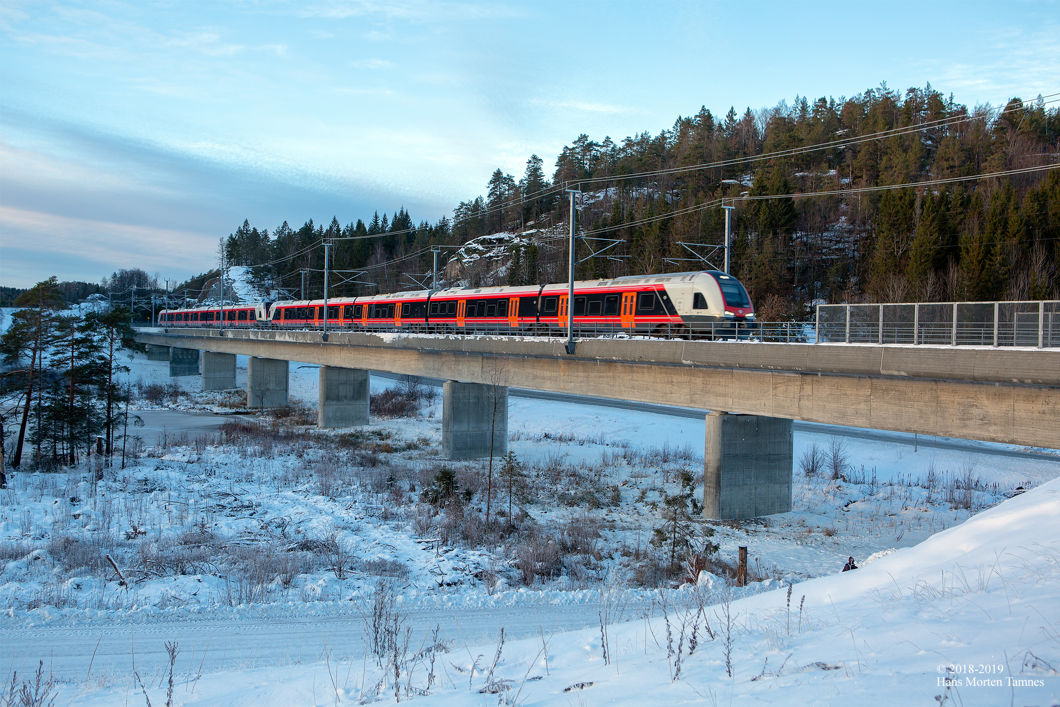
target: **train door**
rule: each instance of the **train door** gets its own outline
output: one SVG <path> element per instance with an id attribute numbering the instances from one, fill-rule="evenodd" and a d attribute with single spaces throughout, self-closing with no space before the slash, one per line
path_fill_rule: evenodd
<path id="1" fill-rule="evenodd" d="M 636 292 L 627 292 L 622 294 L 620 315 L 621 327 L 631 329 L 635 326 L 635 320 L 634 316 L 635 310 L 636 296 Z"/>
<path id="2" fill-rule="evenodd" d="M 369 310 L 371 306 L 370 304 L 361 304 L 361 323 L 362 327 L 367 327 Z"/>
<path id="3" fill-rule="evenodd" d="M 395 302 L 394 305 L 395 309 L 394 318 L 394 323 L 396 327 L 402 327 L 402 312 L 403 304 L 400 302 Z"/>
<path id="4" fill-rule="evenodd" d="M 466 300 L 462 299 L 457 302 L 457 315 L 456 313 L 458 327 L 465 327 L 466 307 Z"/>
<path id="5" fill-rule="evenodd" d="M 517 328 L 519 325 L 519 297 L 513 297 L 509 299 L 508 308 L 508 323 L 511 328 Z"/>
<path id="6" fill-rule="evenodd" d="M 563 293 L 559 298 L 557 318 L 560 328 L 566 328 L 568 315 L 568 295 Z"/>

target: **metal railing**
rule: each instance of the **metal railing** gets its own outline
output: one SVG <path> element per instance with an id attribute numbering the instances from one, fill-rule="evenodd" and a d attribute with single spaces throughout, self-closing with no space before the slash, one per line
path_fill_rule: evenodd
<path id="1" fill-rule="evenodd" d="M 915 345 L 1055 347 L 1060 346 L 1060 300 L 1046 301 L 914 303 L 818 305 L 816 315 L 815 327 L 819 342 Z"/>
<path id="2" fill-rule="evenodd" d="M 977 302 L 819 305 L 813 322 L 728 322 L 660 325 L 633 331 L 625 330 L 613 324 L 576 324 L 576 338 L 642 338 L 785 343 L 832 343 L 894 345 L 1060 347 L 1060 300 L 1017 302 Z M 504 323 L 488 326 L 478 323 L 461 328 L 429 325 L 406 325 L 402 327 L 362 326 L 359 321 L 348 325 L 330 322 L 328 331 L 378 331 L 454 335 L 521 336 L 566 337 L 566 328 L 541 324 L 530 327 L 510 328 Z M 191 328 L 217 329 L 217 322 L 169 326 L 175 330 Z M 232 329 L 265 329 L 288 328 L 270 324 L 246 323 Z M 319 331 L 321 327 L 304 327 Z"/>

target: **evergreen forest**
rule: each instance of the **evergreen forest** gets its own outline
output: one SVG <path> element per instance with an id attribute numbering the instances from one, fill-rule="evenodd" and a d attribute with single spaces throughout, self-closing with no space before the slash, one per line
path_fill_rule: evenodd
<path id="1" fill-rule="evenodd" d="M 580 135 L 562 150 L 549 176 L 540 157 L 531 154 L 521 177 L 495 170 L 486 183 L 486 193 L 458 203 L 452 214 L 433 223 L 415 221 L 404 208 L 343 225 L 334 217 L 326 226 L 309 221 L 295 229 L 285 222 L 271 231 L 245 222 L 223 241 L 228 264 L 253 266 L 254 277 L 295 295 L 322 296 L 325 241 L 330 241 L 330 296 L 418 289 L 409 274 L 431 271 L 432 248 L 442 248 L 442 262 L 453 255 L 453 248 L 486 234 L 509 233 L 508 265 L 490 277 L 455 277 L 470 286 L 565 281 L 566 233 L 570 217 L 566 189 L 578 189 L 577 224 L 580 260 L 614 240 L 605 257 L 588 258 L 577 267 L 579 279 L 703 269 L 690 253 L 708 254 L 711 265 L 721 267 L 722 257 L 710 247 L 723 242 L 725 205 L 732 208 L 731 271 L 747 285 L 763 320 L 801 318 L 813 302 L 1060 299 L 1060 122 L 1056 98 L 1012 99 L 1003 107 L 966 107 L 929 86 L 898 92 L 882 85 L 846 99 L 798 97 L 769 109 L 717 116 L 705 107 L 656 134 L 645 132 L 618 140 Z"/>

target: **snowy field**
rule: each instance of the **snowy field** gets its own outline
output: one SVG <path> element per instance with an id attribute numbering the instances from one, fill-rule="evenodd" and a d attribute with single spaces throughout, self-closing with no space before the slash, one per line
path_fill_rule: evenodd
<path id="1" fill-rule="evenodd" d="M 42 659 L 62 704 L 167 703 L 170 673 L 165 643 L 174 643 L 172 704 L 330 704 L 401 700 L 466 704 L 755 703 L 1059 704 L 1060 687 L 1060 455 L 1039 450 L 810 426 L 796 427 L 793 512 L 753 522 L 710 525 L 718 551 L 692 584 L 667 575 L 661 549 L 649 543 L 666 495 L 679 492 L 681 471 L 702 475 L 703 420 L 511 396 L 509 410 L 510 446 L 522 472 L 509 487 L 495 459 L 492 513 L 505 532 L 487 532 L 482 516 L 487 462 L 447 464 L 440 460 L 441 398 L 421 388 L 412 412 L 379 418 L 363 430 L 322 433 L 314 429 L 317 367 L 291 364 L 292 411 L 279 419 L 245 416 L 239 393 L 200 394 L 198 377 L 169 379 L 167 363 L 134 358 L 130 378 L 140 388 L 144 443 L 129 444 L 126 469 L 107 469 L 97 484 L 89 467 L 55 474 L 13 473 L 11 488 L 0 493 L 0 671 L 28 678 Z M 444 466 L 471 502 L 428 503 Z M 748 546 L 752 583 L 730 590 L 725 579 L 740 546 Z M 173 411 L 222 412 L 229 424 L 174 422 Z M 373 377 L 372 394 L 411 392 L 399 381 Z M 854 574 L 838 572 L 849 554 L 862 566 Z M 127 580 L 123 585 L 105 557 L 110 554 Z"/>

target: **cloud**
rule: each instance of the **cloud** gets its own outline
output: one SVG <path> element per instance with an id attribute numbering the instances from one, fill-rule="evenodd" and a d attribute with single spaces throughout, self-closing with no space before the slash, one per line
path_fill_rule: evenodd
<path id="1" fill-rule="evenodd" d="M 584 101 L 568 100 L 563 101 L 543 99 L 534 99 L 531 103 L 555 110 L 561 110 L 600 114 L 619 114 L 632 112 L 633 108 L 629 107 L 611 104 Z"/>
<path id="2" fill-rule="evenodd" d="M 376 58 L 372 58 L 370 59 L 356 60 L 349 63 L 350 67 L 355 69 L 374 70 L 388 69 L 394 66 L 393 62 L 384 59 Z"/>
<path id="3" fill-rule="evenodd" d="M 442 2 L 434 0 L 323 0 L 306 5 L 299 12 L 300 16 L 328 19 L 347 19 L 357 17 L 377 17 L 390 20 L 408 20 L 422 22 L 459 19 L 474 20 L 521 17 L 526 14 L 521 8 L 496 2 L 483 3 L 465 2 Z"/>
<path id="4" fill-rule="evenodd" d="M 1031 32 L 1001 27 L 980 43 L 973 63 L 961 62 L 935 62 L 933 84 L 963 95 L 972 95 L 976 101 L 987 101 L 996 106 L 1001 106 L 1010 98 L 1018 96 L 1026 100 L 1040 94 L 1046 95 L 1055 92 L 1060 82 L 1060 25 L 1053 23 Z"/>
<path id="5" fill-rule="evenodd" d="M 201 232 L 165 228 L 156 226 L 70 217 L 0 205 L 0 230 L 5 251 L 19 250 L 23 268 L 35 265 L 28 273 L 4 273 L 5 285 L 23 277 L 34 282 L 43 278 L 30 274 L 49 272 L 49 265 L 57 258 L 68 262 L 89 261 L 98 265 L 93 271 L 103 273 L 123 267 L 139 267 L 148 271 L 181 269 L 190 272 L 200 271 L 216 247 L 218 236 Z M 62 279 L 87 276 L 83 274 L 72 275 L 65 271 L 55 273 Z M 19 244 L 32 244 L 32 251 L 24 248 Z"/>

